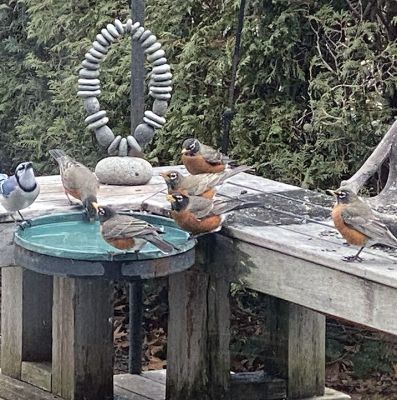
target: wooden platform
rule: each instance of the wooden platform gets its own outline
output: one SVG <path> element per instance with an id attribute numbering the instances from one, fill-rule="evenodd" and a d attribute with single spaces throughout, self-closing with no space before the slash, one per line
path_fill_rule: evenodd
<path id="1" fill-rule="evenodd" d="M 114 376 L 114 400 L 165 400 L 165 394 L 166 370 L 160 370 L 158 371 L 150 371 L 144 372 L 140 375 L 122 374 Z M 0 374 L 0 400 L 63 400 L 59 397 L 51 394 L 26 383 L 15 380 Z M 351 397 L 331 389 L 327 389 L 324 396 L 307 399 L 308 400 L 347 400 Z M 234 399 L 232 392 L 232 400 Z M 250 400 L 246 398 L 242 400 Z"/>

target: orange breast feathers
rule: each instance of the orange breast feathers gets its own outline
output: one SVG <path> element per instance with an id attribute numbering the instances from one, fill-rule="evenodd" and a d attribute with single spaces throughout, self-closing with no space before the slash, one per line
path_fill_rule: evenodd
<path id="1" fill-rule="evenodd" d="M 184 154 L 182 157 L 182 161 L 184 165 L 190 174 L 195 175 L 202 173 L 216 173 L 221 172 L 225 170 L 225 165 L 221 163 L 219 164 L 212 164 L 208 162 L 204 159 L 202 155 L 191 156 Z"/>
<path id="2" fill-rule="evenodd" d="M 181 212 L 172 211 L 171 214 L 172 217 L 177 223 L 181 228 L 193 234 L 197 234 L 210 232 L 216 229 L 220 226 L 221 222 L 221 217 L 217 215 L 206 217 L 202 219 L 197 219 L 194 214 L 188 211 L 179 211 Z"/>
<path id="3" fill-rule="evenodd" d="M 345 224 L 342 215 L 343 209 L 347 206 L 342 204 L 337 204 L 332 211 L 332 218 L 334 222 L 336 228 L 341 234 L 348 243 L 352 245 L 360 246 L 364 246 L 367 242 L 369 238 L 364 234 Z"/>
<path id="4" fill-rule="evenodd" d="M 112 246 L 120 250 L 127 250 L 133 248 L 135 244 L 134 239 L 130 238 L 117 238 L 113 239 L 107 239 L 106 241 Z"/>

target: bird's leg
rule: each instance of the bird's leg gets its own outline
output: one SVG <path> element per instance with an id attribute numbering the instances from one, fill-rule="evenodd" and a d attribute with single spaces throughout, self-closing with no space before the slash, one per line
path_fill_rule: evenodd
<path id="1" fill-rule="evenodd" d="M 25 221 L 25 219 L 19 210 L 17 212 L 19 215 L 22 221 Z"/>
<path id="2" fill-rule="evenodd" d="M 69 202 L 69 205 L 73 205 L 74 204 L 70 198 L 68 193 L 69 192 L 65 191 L 65 194 Z"/>
<path id="3" fill-rule="evenodd" d="M 359 255 L 364 248 L 366 246 L 362 246 L 356 254 L 352 256 L 343 257 L 343 259 L 341 260 L 348 262 L 353 262 L 355 261 L 362 262 L 363 260 Z"/>
<path id="4" fill-rule="evenodd" d="M 143 241 L 135 245 L 134 249 L 134 253 L 137 253 L 135 254 L 139 253 L 146 244 L 146 243 L 147 242 Z"/>
<path id="5" fill-rule="evenodd" d="M 199 239 L 198 238 L 206 235 L 212 232 L 203 232 L 205 233 L 195 234 L 197 235 L 191 234 L 189 234 L 189 240 L 195 239 Z"/>

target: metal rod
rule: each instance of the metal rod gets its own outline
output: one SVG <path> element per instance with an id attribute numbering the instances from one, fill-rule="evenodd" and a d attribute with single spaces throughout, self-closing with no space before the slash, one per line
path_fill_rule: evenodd
<path id="1" fill-rule="evenodd" d="M 144 88 L 145 74 L 144 63 L 145 59 L 143 50 L 137 41 L 132 41 L 131 54 L 131 90 L 130 94 L 131 98 L 131 134 L 133 135 L 136 127 L 141 123 L 144 112 Z M 144 0 L 131 0 L 131 13 L 133 22 L 139 22 L 143 27 L 144 23 L 145 7 Z"/>
<path id="2" fill-rule="evenodd" d="M 128 372 L 132 374 L 141 374 L 142 368 L 142 329 L 143 307 L 143 284 L 141 280 L 137 280 L 129 283 L 129 325 L 130 331 L 129 340 L 130 338 L 129 355 Z"/>

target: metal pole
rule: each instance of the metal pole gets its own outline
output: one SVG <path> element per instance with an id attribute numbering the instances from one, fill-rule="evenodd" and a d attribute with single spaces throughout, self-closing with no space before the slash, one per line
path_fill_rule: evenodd
<path id="1" fill-rule="evenodd" d="M 143 306 L 143 282 L 140 280 L 129 283 L 129 325 L 130 331 L 129 340 L 130 338 L 129 355 L 128 372 L 132 374 L 140 374 L 142 370 L 142 328 Z"/>
<path id="2" fill-rule="evenodd" d="M 144 61 L 145 59 L 143 50 L 137 41 L 132 41 L 131 68 L 131 94 L 130 92 L 131 100 L 131 134 L 133 134 L 137 125 L 141 123 L 144 111 L 144 82 L 145 76 Z M 144 21 L 145 7 L 144 0 L 131 0 L 131 13 L 133 22 L 139 22 L 143 27 Z"/>

